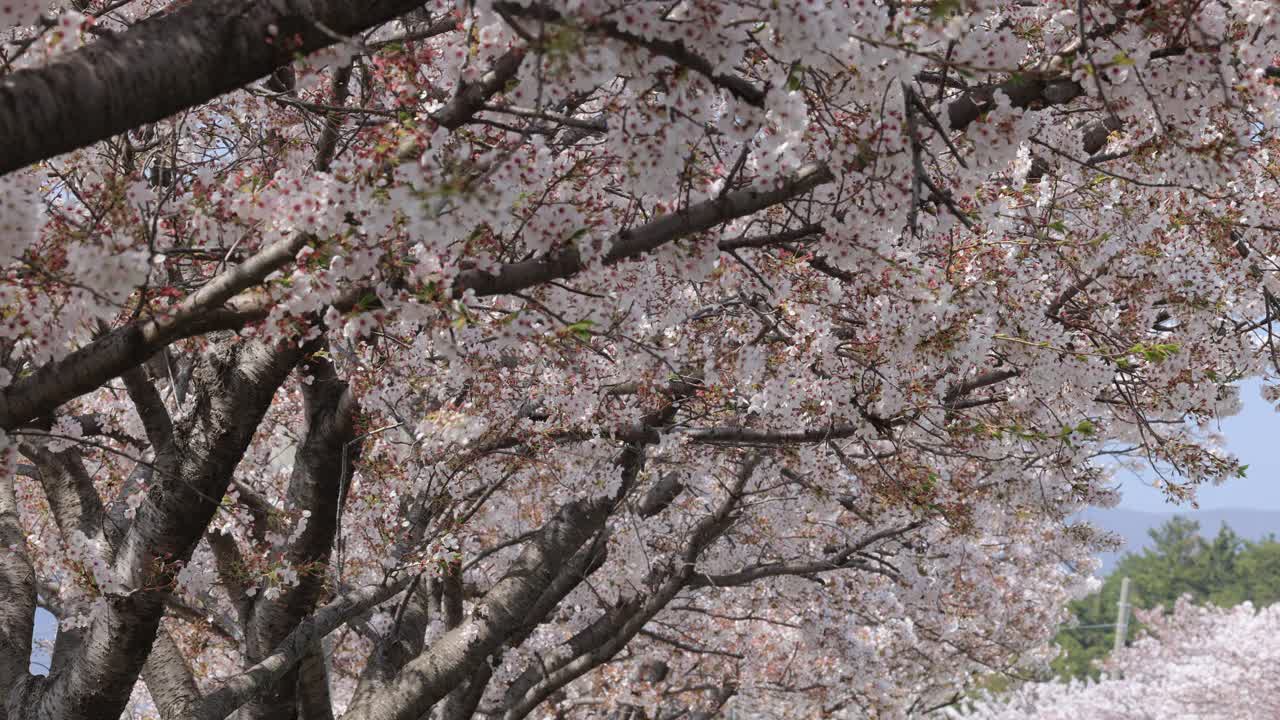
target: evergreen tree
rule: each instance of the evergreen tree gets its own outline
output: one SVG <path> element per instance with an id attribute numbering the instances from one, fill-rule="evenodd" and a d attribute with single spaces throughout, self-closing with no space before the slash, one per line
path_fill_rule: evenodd
<path id="1" fill-rule="evenodd" d="M 1256 606 L 1266 606 L 1280 599 L 1280 544 L 1272 535 L 1258 542 L 1245 541 L 1225 523 L 1213 539 L 1205 539 L 1200 533 L 1199 522 L 1183 517 L 1175 517 L 1160 527 L 1148 531 L 1154 544 L 1142 552 L 1125 554 L 1098 592 L 1069 604 L 1077 622 L 1060 630 L 1056 640 L 1064 652 L 1052 664 L 1059 677 L 1098 677 L 1097 661 L 1106 656 L 1114 646 L 1114 624 L 1122 579 L 1127 576 L 1131 579 L 1130 604 L 1137 608 L 1149 609 L 1160 605 L 1170 610 L 1181 595 L 1189 594 L 1194 602 L 1227 608 L 1249 600 Z M 1141 628 L 1139 624 L 1130 622 L 1129 638 Z"/>

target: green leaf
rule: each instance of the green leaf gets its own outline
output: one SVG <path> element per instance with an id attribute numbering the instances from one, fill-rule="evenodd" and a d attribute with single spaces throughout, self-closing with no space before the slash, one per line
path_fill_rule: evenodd
<path id="1" fill-rule="evenodd" d="M 961 8 L 961 4 L 960 0 L 936 0 L 930 8 L 929 14 L 932 19 L 938 19 L 945 18 Z"/>
<path id="2" fill-rule="evenodd" d="M 1159 363 L 1170 358 L 1179 351 L 1180 346 L 1172 343 L 1159 343 L 1153 344 L 1137 343 L 1130 348 L 1127 353 L 1140 356 L 1149 362 L 1155 363 Z"/>
<path id="3" fill-rule="evenodd" d="M 786 86 L 789 91 L 799 91 L 803 86 L 804 66 L 799 63 L 795 63 L 791 68 L 788 76 Z"/>
<path id="4" fill-rule="evenodd" d="M 581 320 L 566 326 L 566 330 L 568 331 L 584 342 L 589 341 L 592 336 L 591 327 L 594 323 L 590 320 Z"/>

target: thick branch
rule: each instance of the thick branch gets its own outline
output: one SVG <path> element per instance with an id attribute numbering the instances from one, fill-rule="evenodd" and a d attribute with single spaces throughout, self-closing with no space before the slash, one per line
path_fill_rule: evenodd
<path id="1" fill-rule="evenodd" d="M 312 643 L 299 663 L 297 673 L 298 677 L 297 706 L 299 720 L 334 720 L 332 700 L 330 693 L 328 672 L 325 655 L 321 643 L 317 641 Z"/>
<path id="2" fill-rule="evenodd" d="M 1001 83 L 976 87 L 961 94 L 946 107 L 951 130 L 962 130 L 994 107 L 996 93 L 1000 92 L 1008 97 L 1013 107 L 1026 108 L 1034 104 L 1045 106 L 1064 104 L 1084 94 L 1084 90 L 1079 84 L 1067 77 L 1045 77 L 1032 74 L 1020 74 Z"/>
<path id="3" fill-rule="evenodd" d="M 36 603 L 36 588 L 34 571 L 26 550 L 26 537 L 19 521 L 13 474 L 0 476 L 0 689 L 6 692 L 27 678 Z"/>
<path id="4" fill-rule="evenodd" d="M 370 654 L 352 699 L 352 704 L 356 704 L 366 695 L 389 681 L 411 660 L 422 652 L 430 619 L 430 594 L 428 584 L 419 580 L 414 581 L 396 609 L 394 626 L 378 643 Z"/>
<path id="5" fill-rule="evenodd" d="M 35 477 L 41 485 L 48 501 L 54 521 L 65 539 L 78 532 L 98 542 L 104 554 L 93 559 L 108 566 L 112 560 L 110 556 L 124 534 L 123 528 L 107 520 L 105 509 L 77 450 L 73 449 L 57 453 L 24 442 L 20 447 L 23 454 L 32 460 L 36 469 Z M 199 695 L 186 660 L 168 633 L 161 629 L 142 669 L 142 676 L 164 720 L 181 720 L 188 715 Z M 80 629 L 59 628 L 52 661 L 51 671 L 59 671 L 75 653 L 83 642 L 83 633 Z"/>
<path id="6" fill-rule="evenodd" d="M 173 582 L 180 562 L 186 562 L 212 516 L 272 397 L 299 357 L 302 350 L 268 348 L 262 345 L 229 343 L 203 355 L 193 377 L 199 399 L 174 428 L 179 446 L 171 462 L 160 463 L 136 518 L 121 541 L 110 571 L 122 588 L 102 593 L 105 603 L 94 610 L 83 641 L 66 668 L 41 685 L 36 701 L 27 701 L 29 718 L 73 720 L 119 715 L 152 648 L 164 610 L 164 598 Z"/>
<path id="7" fill-rule="evenodd" d="M 654 220 L 641 226 L 618 234 L 602 260 L 606 266 L 643 255 L 677 239 L 709 230 L 723 222 L 746 216 L 800 196 L 832 180 L 834 176 L 825 165 L 812 164 L 804 167 L 792 176 L 770 187 L 763 186 L 736 191 L 719 198 L 706 201 Z M 454 294 L 460 296 L 470 289 L 479 297 L 514 292 L 553 280 L 568 278 L 588 267 L 576 247 L 570 246 L 555 251 L 545 257 L 504 265 L 495 272 L 471 270 L 459 274 L 454 282 Z"/>
<path id="8" fill-rule="evenodd" d="M 749 248 L 762 248 L 778 245 L 782 245 L 807 239 L 820 235 L 823 231 L 823 226 L 816 224 L 808 224 L 795 229 L 759 236 L 748 236 L 720 241 L 717 245 L 718 250 L 727 251 Z"/>
<path id="9" fill-rule="evenodd" d="M 200 694 L 187 661 L 170 635 L 162 629 L 157 636 L 142 670 L 142 677 L 153 700 L 163 720 L 187 720 L 199 701 Z"/>
<path id="10" fill-rule="evenodd" d="M 403 591 L 411 582 L 411 577 L 403 577 L 399 580 L 383 585 L 370 586 L 343 596 L 325 605 L 296 627 L 272 654 L 244 672 L 229 679 L 217 690 L 206 696 L 197 712 L 191 716 L 196 720 L 224 720 L 250 699 L 280 679 L 310 651 L 314 644 L 345 623 Z"/>
<path id="11" fill-rule="evenodd" d="M 147 378 L 142 366 L 135 366 L 122 374 L 122 379 L 131 400 L 142 421 L 148 440 L 158 457 L 172 452 L 173 436 L 172 420 L 159 393 L 151 381 Z"/>
<path id="12" fill-rule="evenodd" d="M 195 106 L 251 82 L 292 61 L 297 54 L 305 54 L 334 44 L 338 36 L 348 36 L 393 19 L 419 5 L 421 0 L 372 0 L 356 3 L 339 0 L 200 0 L 138 23 L 121 34 L 102 38 L 82 49 L 67 54 L 43 67 L 14 71 L 0 80 L 0 143 L 0 174 L 82 147 Z"/>
<path id="13" fill-rule="evenodd" d="M 289 509 L 298 515 L 309 513 L 305 527 L 284 554 L 284 564 L 300 570 L 298 582 L 274 597 L 262 593 L 254 605 L 246 629 L 246 645 L 249 662 L 256 662 L 267 656 L 313 610 L 323 591 L 324 572 L 334 544 L 344 483 L 350 476 L 358 448 L 355 442 L 354 421 L 357 408 L 346 383 L 339 378 L 330 360 L 321 352 L 316 352 L 303 364 L 303 371 L 312 377 L 311 383 L 303 385 L 304 410 L 307 421 L 306 433 L 297 449 L 287 497 Z M 287 720 L 296 714 L 298 673 L 290 672 L 271 691 L 256 700 L 242 713 L 244 720 Z"/>
<path id="14" fill-rule="evenodd" d="M 172 311 L 163 317 L 129 325 L 107 334 L 59 360 L 47 363 L 29 375 L 16 380 L 0 392 L 0 428 L 9 429 L 50 413 L 61 404 L 95 389 L 104 382 L 138 365 L 172 341 L 209 331 L 206 314 L 224 312 L 221 307 L 238 293 L 260 283 L 270 274 L 295 258 L 311 236 L 298 234 L 267 247 L 244 263 L 222 274 L 185 299 Z"/>
<path id="15" fill-rule="evenodd" d="M 747 483 L 752 476 L 759 462 L 759 455 L 744 461 L 721 504 L 694 527 L 675 566 L 665 570 L 655 569 L 654 582 L 645 581 L 647 586 L 657 586 L 656 590 L 644 595 L 634 594 L 578 633 L 552 659 L 532 665 L 513 682 L 506 695 L 503 720 L 521 720 L 555 692 L 613 657 L 683 589 L 692 575 L 698 557 L 727 529 Z"/>
<path id="16" fill-rule="evenodd" d="M 739 99 L 755 107 L 764 107 L 766 92 L 744 78 L 734 75 L 716 72 L 712 63 L 706 58 L 691 51 L 680 41 L 658 38 L 646 38 L 623 30 L 612 21 L 600 21 L 591 24 L 588 29 L 601 33 L 606 36 L 634 46 L 641 47 L 705 77 L 717 87 L 723 88 Z M 521 17 L 548 23 L 563 23 L 566 19 L 552 8 L 540 5 L 523 6 L 512 2 L 499 2 L 494 4 L 494 9 L 510 18 Z"/>
<path id="17" fill-rule="evenodd" d="M 609 505 L 606 501 L 578 502 L 567 504 L 525 549 L 463 625 L 443 635 L 427 652 L 415 659 L 386 687 L 376 691 L 351 708 L 345 717 L 349 720 L 417 720 L 491 654 L 524 620 L 528 613 L 552 582 L 565 562 L 602 526 L 608 513 Z"/>
<path id="18" fill-rule="evenodd" d="M 449 103 L 431 115 L 442 126 L 453 131 L 465 124 L 478 112 L 484 109 L 486 103 L 495 95 L 503 90 L 516 76 L 525 54 L 524 49 L 518 48 L 509 51 L 496 60 L 490 70 L 474 83 L 461 85 Z"/>

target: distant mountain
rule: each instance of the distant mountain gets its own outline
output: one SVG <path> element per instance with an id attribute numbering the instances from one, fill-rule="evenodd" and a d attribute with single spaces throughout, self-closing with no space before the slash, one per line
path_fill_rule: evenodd
<path id="1" fill-rule="evenodd" d="M 1139 553 L 1152 544 L 1148 530 L 1161 526 L 1175 516 L 1184 516 L 1199 522 L 1202 536 L 1214 537 L 1224 523 L 1244 539 L 1259 540 L 1273 534 L 1280 537 L 1280 510 L 1259 510 L 1236 508 L 1158 512 L 1135 511 L 1121 508 L 1107 509 L 1091 508 L 1082 513 L 1082 517 L 1096 526 L 1117 533 L 1125 539 L 1125 545 L 1117 552 L 1099 553 L 1103 564 L 1098 573 L 1105 575 L 1110 572 L 1121 555 L 1126 552 Z"/>

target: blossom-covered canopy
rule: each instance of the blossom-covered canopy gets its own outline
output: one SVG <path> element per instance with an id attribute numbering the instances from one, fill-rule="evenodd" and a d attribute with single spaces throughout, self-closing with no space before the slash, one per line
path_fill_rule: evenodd
<path id="1" fill-rule="evenodd" d="M 1115 503 L 1114 469 L 1137 465 L 1176 498 L 1244 471 L 1213 447 L 1212 420 L 1237 410 L 1236 381 L 1271 369 L 1277 291 L 1276 144 L 1280 7 L 1241 0 L 412 1 L 246 0 L 3 0 L 0 12 L 0 425 L 6 462 L 0 478 L 0 692 L 7 719 L 102 718 L 136 710 L 170 718 L 238 718 L 705 717 L 727 708 L 766 717 L 900 717 L 950 702 L 977 672 L 1022 672 L 1043 662 L 1065 598 L 1086 588 L 1100 534 L 1072 517 L 1085 505 Z M 47 678 L 28 674 L 35 607 L 60 621 Z"/>

